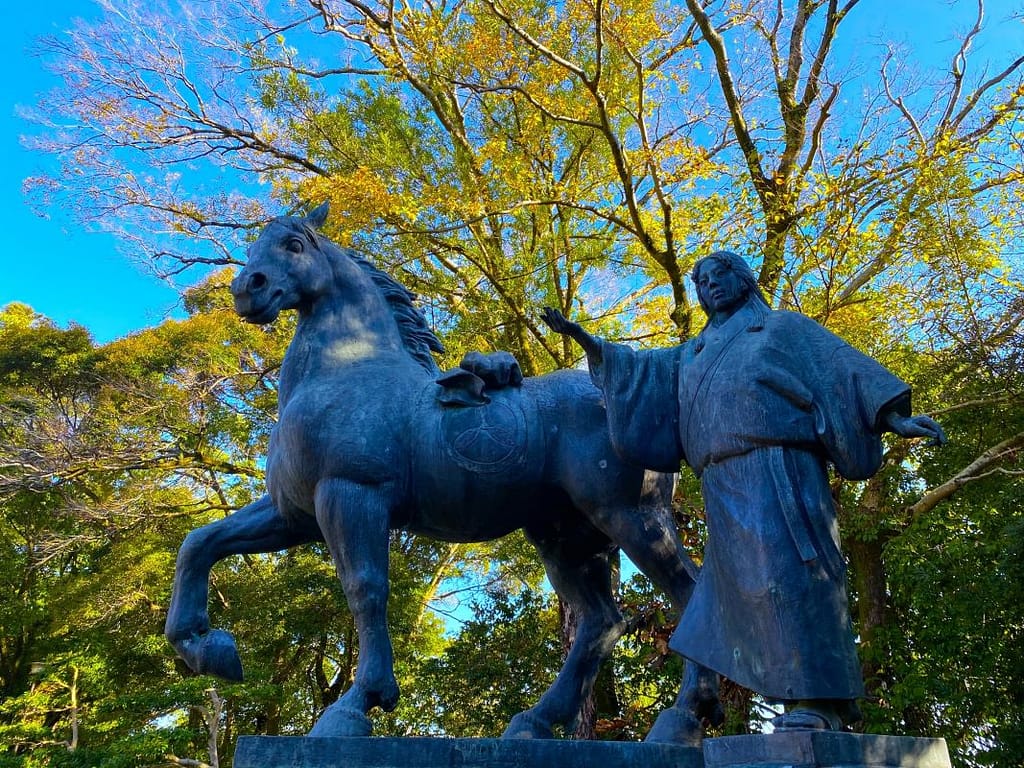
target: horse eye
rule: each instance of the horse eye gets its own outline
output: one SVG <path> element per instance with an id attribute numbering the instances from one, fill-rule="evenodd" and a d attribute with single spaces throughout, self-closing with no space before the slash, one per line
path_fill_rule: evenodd
<path id="1" fill-rule="evenodd" d="M 288 240 L 285 245 L 286 250 L 293 253 L 301 253 L 304 248 L 302 241 L 298 238 L 294 237 Z"/>

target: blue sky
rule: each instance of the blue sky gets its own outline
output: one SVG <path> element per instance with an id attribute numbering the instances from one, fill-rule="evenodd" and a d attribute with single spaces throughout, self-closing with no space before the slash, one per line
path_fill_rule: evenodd
<path id="1" fill-rule="evenodd" d="M 29 206 L 20 188 L 24 178 L 40 171 L 46 159 L 35 157 L 20 146 L 19 136 L 32 128 L 16 115 L 17 105 L 30 106 L 54 84 L 39 62 L 27 52 L 35 38 L 68 29 L 72 18 L 90 13 L 93 4 L 84 0 L 51 0 L 43 4 L 13 3 L 4 10 L 9 21 L 7 38 L 0 51 L 5 79 L 0 110 L 0 142 L 3 171 L 0 195 L 7 232 L 7 247 L 0 249 L 0 307 L 12 301 L 24 302 L 63 326 L 75 321 L 89 329 L 100 343 L 159 322 L 171 313 L 179 313 L 177 292 L 130 261 L 119 249 L 117 241 L 109 235 L 82 231 L 67 214 L 60 210 L 46 210 L 47 218 L 39 217 Z"/>
<path id="2" fill-rule="evenodd" d="M 33 41 L 41 35 L 59 33 L 70 26 L 72 17 L 92 14 L 94 5 L 87 0 L 52 0 L 39 6 L 29 3 L 13 3 L 6 9 L 8 36 L 0 50 L 3 71 L 7 74 L 0 103 L 0 143 L 3 166 L 0 194 L 8 228 L 7 247 L 0 251 L 0 307 L 11 301 L 25 302 L 63 326 L 73 321 L 87 327 L 101 343 L 180 313 L 177 292 L 145 271 L 120 250 L 117 241 L 109 235 L 82 231 L 64 211 L 53 209 L 40 218 L 29 206 L 20 189 L 24 178 L 40 171 L 46 161 L 27 152 L 19 145 L 19 135 L 32 129 L 16 113 L 16 105 L 31 106 L 53 83 L 38 61 L 28 53 Z M 875 45 L 883 40 L 907 41 L 922 61 L 934 56 L 946 60 L 955 47 L 950 32 L 968 29 L 976 4 L 967 0 L 864 0 L 844 26 L 844 39 Z M 1024 51 L 1024 26 L 1019 21 L 988 32 L 982 56 L 997 54 L 997 49 Z M 989 0 L 987 17 L 992 21 L 1022 8 L 1022 0 Z"/>

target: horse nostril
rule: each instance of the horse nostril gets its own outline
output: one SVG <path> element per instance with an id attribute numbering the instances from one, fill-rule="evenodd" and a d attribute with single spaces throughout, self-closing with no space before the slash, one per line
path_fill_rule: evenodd
<path id="1" fill-rule="evenodd" d="M 249 286 L 250 291 L 259 291 L 266 287 L 268 282 L 266 276 L 262 273 L 257 272 L 250 277 Z"/>

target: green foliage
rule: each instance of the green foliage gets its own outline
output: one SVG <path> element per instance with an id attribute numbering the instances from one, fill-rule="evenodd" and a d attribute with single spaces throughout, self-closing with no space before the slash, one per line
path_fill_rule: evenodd
<path id="1" fill-rule="evenodd" d="M 39 759 L 62 765 L 155 765 L 167 753 L 204 744 L 202 732 L 172 727 L 146 728 L 191 702 L 166 684 L 173 672 L 172 655 L 161 636 L 176 543 L 193 527 L 244 489 L 258 473 L 249 448 L 254 430 L 240 425 L 233 405 L 238 392 L 224 376 L 227 368 L 243 382 L 238 350 L 225 352 L 226 326 L 241 324 L 225 315 L 169 324 L 98 348 L 82 329 L 61 330 L 24 307 L 12 306 L 0 313 L 0 431 L 0 525 L 5 533 L 0 569 L 11 600 L 4 600 L 0 649 L 4 703 L 0 718 L 0 740 L 29 766 Z"/>
<path id="2" fill-rule="evenodd" d="M 0 738 L 10 765 L 161 765 L 166 755 L 205 756 L 213 702 L 222 701 L 215 722 L 221 755 L 228 755 L 239 733 L 301 734 L 349 686 L 358 652 L 354 625 L 329 556 L 322 545 L 225 561 L 212 574 L 210 619 L 234 632 L 246 664 L 246 683 L 212 688 L 210 679 L 185 675 L 162 635 L 176 548 L 188 530 L 230 513 L 259 491 L 260 461 L 276 400 L 275 377 L 288 327 L 267 331 L 244 325 L 224 309 L 223 276 L 215 276 L 188 296 L 193 315 L 99 347 L 80 329 L 61 330 L 27 308 L 14 305 L 0 314 L 0 423 L 5 439 L 0 456 L 0 583 L 11 597 L 0 605 L 0 672 L 5 696 L 0 711 Z M 520 535 L 494 545 L 450 545 L 398 533 L 393 540 L 391 621 L 402 684 L 415 695 L 420 660 L 446 653 L 445 624 L 425 606 L 446 597 L 438 591 L 456 581 L 467 596 L 489 582 L 494 590 L 540 584 L 541 570 L 532 549 Z M 539 598 L 520 607 L 533 623 L 524 635 L 557 648 L 557 628 L 538 631 Z M 519 704 L 541 684 L 532 669 Z"/>
<path id="3" fill-rule="evenodd" d="M 898 728 L 916 734 L 942 733 L 960 765 L 1011 765 L 1020 760 L 1021 693 L 1024 689 L 1024 592 L 1021 587 L 1024 486 L 1017 471 L 1004 466 L 974 479 L 952 498 L 905 521 L 899 532 L 885 545 L 885 559 L 890 576 L 894 617 L 883 638 L 894 671 L 880 708 L 872 712 L 871 723 L 879 730 Z M 1024 431 L 1024 413 L 1018 400 L 995 400 L 972 411 L 955 411 L 943 419 L 952 443 L 923 466 L 922 473 L 932 484 L 971 461 L 1002 434 Z M 973 387 L 975 398 L 984 394 L 976 381 Z"/>
<path id="4" fill-rule="evenodd" d="M 482 602 L 472 604 L 472 618 L 466 621 L 440 655 L 424 659 L 415 665 L 415 687 L 409 690 L 391 728 L 398 734 L 443 734 L 479 737 L 498 737 L 513 715 L 533 705 L 550 683 L 561 666 L 558 611 L 550 597 L 528 589 L 512 594 L 502 589 L 490 589 Z"/>

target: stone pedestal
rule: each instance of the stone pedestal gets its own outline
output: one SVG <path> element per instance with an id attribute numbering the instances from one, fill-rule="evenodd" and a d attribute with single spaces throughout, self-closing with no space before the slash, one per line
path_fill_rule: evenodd
<path id="1" fill-rule="evenodd" d="M 648 744 L 621 742 L 428 738 L 374 738 L 242 737 L 238 742 L 234 760 L 234 768 L 660 768 L 703 768 L 702 751 L 697 748 L 666 744 Z"/>
<path id="2" fill-rule="evenodd" d="M 944 739 L 935 739 L 814 731 L 790 731 L 770 734 L 724 737 L 705 740 L 703 750 L 705 768 L 847 768 L 950 768 L 950 760 Z"/>
<path id="3" fill-rule="evenodd" d="M 706 739 L 702 749 L 675 745 L 622 742 L 424 738 L 373 738 L 240 737 L 234 760 L 234 768 L 783 768 L 951 768 L 944 740 L 806 731 Z"/>

